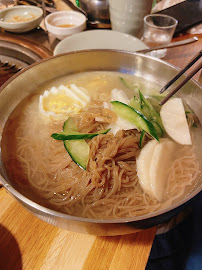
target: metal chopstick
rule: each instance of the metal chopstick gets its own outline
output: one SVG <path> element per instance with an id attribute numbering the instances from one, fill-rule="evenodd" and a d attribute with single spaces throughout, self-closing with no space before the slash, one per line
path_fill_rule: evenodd
<path id="1" fill-rule="evenodd" d="M 188 81 L 202 68 L 202 60 L 187 76 L 183 81 L 168 94 L 159 104 L 162 105 L 171 97 L 187 82 Z M 182 76 L 182 72 L 180 72 L 181 74 Z"/>
<path id="2" fill-rule="evenodd" d="M 194 37 L 186 39 L 180 41 L 174 42 L 167 44 L 162 45 L 154 47 L 153 47 L 146 49 L 136 51 L 136 52 L 141 53 L 147 53 L 151 51 L 156 50 L 167 48 L 171 48 L 180 46 L 192 43 L 198 41 L 198 38 L 197 37 Z"/>
<path id="3" fill-rule="evenodd" d="M 197 53 L 185 67 L 172 79 L 160 90 L 160 93 L 162 93 L 175 82 L 178 78 L 192 66 L 202 55 L 202 49 L 201 51 Z"/>

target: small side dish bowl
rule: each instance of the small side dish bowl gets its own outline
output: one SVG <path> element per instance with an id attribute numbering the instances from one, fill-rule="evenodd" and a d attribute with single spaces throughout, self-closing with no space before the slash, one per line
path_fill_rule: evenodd
<path id="1" fill-rule="evenodd" d="M 33 6 L 25 6 L 21 5 L 23 6 L 17 6 L 5 9 L 1 11 L 0 12 L 0 27 L 1 27 L 7 31 L 17 33 L 21 33 L 29 31 L 37 27 L 41 23 L 43 16 L 43 11 L 41 8 Z"/>
<path id="2" fill-rule="evenodd" d="M 61 40 L 69 36 L 80 32 L 86 29 L 86 17 L 82 14 L 78 12 L 74 11 L 57 11 L 53 13 L 46 16 L 45 21 L 46 30 L 57 38 Z"/>

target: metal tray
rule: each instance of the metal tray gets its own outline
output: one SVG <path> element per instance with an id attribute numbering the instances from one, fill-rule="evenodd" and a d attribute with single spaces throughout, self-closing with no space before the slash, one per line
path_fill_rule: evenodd
<path id="1" fill-rule="evenodd" d="M 15 73 L 24 68 L 34 63 L 52 55 L 52 52 L 45 47 L 33 42 L 30 40 L 20 37 L 14 36 L 7 34 L 0 34 L 0 86 Z"/>

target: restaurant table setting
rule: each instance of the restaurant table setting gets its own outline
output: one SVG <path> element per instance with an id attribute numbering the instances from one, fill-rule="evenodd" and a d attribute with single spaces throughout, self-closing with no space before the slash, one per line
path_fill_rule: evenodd
<path id="1" fill-rule="evenodd" d="M 164 9 L 169 2 L 169 7 L 184 1 L 149 1 L 120 0 L 98 1 L 100 5 L 100 10 L 88 0 L 73 1 L 65 0 L 23 0 L 10 1 L 0 0 L 0 93 L 8 92 L 9 101 L 12 107 L 20 101 L 21 97 L 31 92 L 42 83 L 46 83 L 54 78 L 63 76 L 63 70 L 70 74 L 79 72 L 83 70 L 106 70 L 119 71 L 119 66 L 122 62 L 123 72 L 133 72 L 160 82 L 161 87 L 165 86 L 162 92 L 177 80 L 182 82 L 178 90 L 182 87 L 184 79 L 184 99 L 189 103 L 189 88 L 196 92 L 190 94 L 193 100 L 190 105 L 198 107 L 199 102 L 196 97 L 201 100 L 201 84 L 202 80 L 201 61 L 202 35 L 202 24 L 192 25 L 180 33 L 175 34 L 178 21 L 170 16 L 158 13 L 160 9 Z M 71 269 L 75 270 L 100 269 L 145 269 L 156 233 L 163 231 L 163 228 L 176 221 L 189 204 L 190 200 L 201 191 L 201 183 L 196 187 L 192 194 L 167 211 L 161 211 L 156 215 L 151 215 L 141 220 L 131 218 L 125 221 L 105 222 L 101 219 L 96 223 L 90 220 L 70 216 L 69 220 L 62 214 L 44 207 L 40 207 L 35 203 L 22 196 L 4 179 L 3 167 L 1 164 L 0 196 L 0 269 Z M 0 128 L 6 117 L 8 100 L 3 95 L 0 104 L 0 113 L 5 112 L 5 117 L 0 117 Z M 23 94 L 15 90 L 14 82 L 20 88 L 24 86 L 23 81 L 29 85 Z M 158 41 L 158 35 L 166 39 Z M 33 86 L 28 84 L 34 77 Z M 200 114 L 200 108 L 196 108 L 196 113 Z M 62 69 L 54 69 L 54 65 Z M 200 62 L 196 68 L 196 61 Z M 23 79 L 18 78 L 19 73 Z"/>

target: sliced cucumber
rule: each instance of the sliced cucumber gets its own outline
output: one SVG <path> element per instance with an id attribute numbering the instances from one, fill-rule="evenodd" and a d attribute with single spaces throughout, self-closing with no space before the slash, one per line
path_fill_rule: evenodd
<path id="1" fill-rule="evenodd" d="M 155 127 L 156 131 L 159 136 L 159 137 L 163 137 L 164 130 L 162 128 L 157 121 L 156 121 L 152 119 L 150 121 L 153 125 Z"/>
<path id="2" fill-rule="evenodd" d="M 155 120 L 163 131 L 164 131 L 163 125 L 161 119 L 160 115 L 151 104 L 142 94 L 139 90 L 139 96 L 141 104 L 141 107 L 145 108 L 143 109 L 143 113 L 150 121 L 150 119 L 154 119 L 154 122 Z M 147 114 L 144 114 L 144 110 L 145 112 Z"/>
<path id="3" fill-rule="evenodd" d="M 154 138 L 159 141 L 159 138 L 155 128 L 153 125 L 143 114 L 129 106 L 121 102 L 117 101 L 112 101 L 111 103 L 114 111 L 121 117 L 125 119 L 133 124 L 137 127 L 141 129 L 146 131 L 148 133 Z"/>
<path id="4" fill-rule="evenodd" d="M 150 96 L 148 96 L 144 98 L 146 98 L 146 99 L 153 107 L 157 112 L 160 112 L 161 107 L 158 100 Z"/>
<path id="5" fill-rule="evenodd" d="M 64 145 L 67 151 L 72 159 L 77 165 L 85 170 L 87 169 L 88 162 L 89 158 L 89 145 L 84 141 L 86 140 L 74 140 L 68 141 L 70 140 L 65 140 L 64 143 Z"/>
<path id="6" fill-rule="evenodd" d="M 52 133 L 51 137 L 58 140 L 63 140 L 65 148 L 74 162 L 79 166 L 85 170 L 87 169 L 88 162 L 89 158 L 89 146 L 84 139 L 90 139 L 100 134 L 106 134 L 110 129 L 101 130 L 96 133 L 79 133 L 77 129 L 77 127 L 72 117 L 69 117 L 64 123 L 63 128 L 63 132 L 61 133 Z"/>
<path id="7" fill-rule="evenodd" d="M 54 133 L 50 136 L 53 138 L 57 140 L 73 140 L 86 139 L 90 139 L 100 134 L 106 134 L 110 129 L 101 130 L 96 133 L 80 133 L 77 131 L 72 131 L 68 129 L 68 130 L 65 131 L 61 133 Z"/>
<path id="8" fill-rule="evenodd" d="M 89 158 L 89 146 L 84 139 L 70 140 L 64 139 L 64 144 L 65 148 L 69 154 L 72 159 L 77 165 L 85 170 L 87 169 L 88 162 Z M 67 133 L 67 132 L 79 134 L 77 127 L 72 117 L 70 117 L 64 122 L 63 129 L 63 133 Z M 50 135 L 54 138 L 54 134 Z"/>
<path id="9" fill-rule="evenodd" d="M 139 144 L 140 149 L 142 149 L 143 144 L 145 139 L 145 134 L 147 133 L 143 130 L 141 133 Z"/>
<path id="10" fill-rule="evenodd" d="M 131 99 L 129 103 L 129 106 L 140 112 L 141 112 L 141 108 L 139 100 L 134 96 L 135 97 Z"/>
<path id="11" fill-rule="evenodd" d="M 72 117 L 69 117 L 64 123 L 63 128 L 63 132 L 67 132 L 69 131 L 74 132 L 78 132 L 77 127 L 75 123 L 75 122 Z"/>
<path id="12" fill-rule="evenodd" d="M 162 137 L 164 132 L 164 130 L 160 115 L 148 100 L 144 97 L 140 91 L 139 92 L 139 98 L 138 100 L 135 96 L 130 102 L 129 105 L 133 108 L 141 113 L 152 123 L 156 130 L 159 136 Z"/>
<path id="13" fill-rule="evenodd" d="M 82 133 L 78 132 L 77 127 L 72 117 L 69 117 L 64 123 L 63 128 L 63 132 L 61 133 L 54 133 L 50 136 L 53 138 L 57 140 L 73 140 L 86 139 L 90 139 L 100 134 L 106 134 L 110 129 L 101 130 L 96 133 Z"/>
<path id="14" fill-rule="evenodd" d="M 127 80 L 122 77 L 120 77 L 120 79 L 124 86 L 129 89 L 132 90 L 138 90 L 138 86 L 136 84 L 132 83 L 128 80 Z M 134 91 L 136 92 L 138 91 Z"/>

